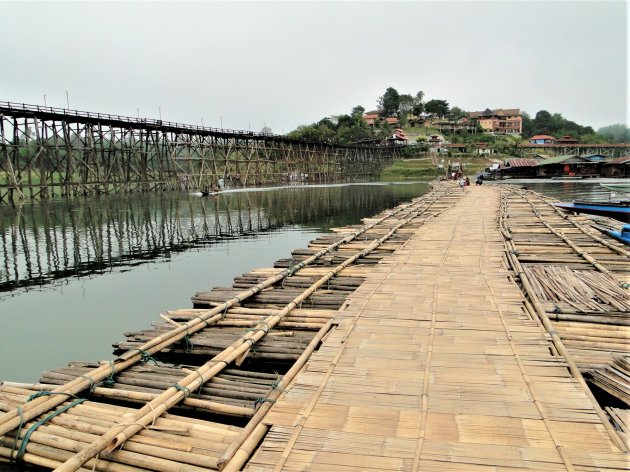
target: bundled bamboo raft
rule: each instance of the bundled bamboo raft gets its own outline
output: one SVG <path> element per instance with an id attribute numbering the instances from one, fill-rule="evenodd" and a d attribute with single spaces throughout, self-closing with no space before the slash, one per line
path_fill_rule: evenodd
<path id="1" fill-rule="evenodd" d="M 149 329 L 126 333 L 127 339 L 114 345 L 119 356 L 110 362 L 72 362 L 67 367 L 45 372 L 38 385 L 4 384 L 0 393 L 4 414 L 0 416 L 0 458 L 68 471 L 85 468 L 93 470 L 185 470 L 233 468 L 246 459 L 266 430 L 260 422 L 272 404 L 284 391 L 333 326 L 333 318 L 349 294 L 361 284 L 369 266 L 391 253 L 408 239 L 413 230 L 453 205 L 461 196 L 451 188 L 440 188 L 410 203 L 365 220 L 364 225 L 337 229 L 336 234 L 319 238 L 305 250 L 295 250 L 291 260 L 278 262 L 275 268 L 256 270 L 235 279 L 234 286 L 195 295 L 193 308 L 168 311 Z M 186 436 L 186 440 L 152 436 L 171 418 L 168 411 L 174 408 L 193 427 L 165 433 Z M 217 445 L 210 452 L 197 450 L 201 445 L 188 437 L 192 431 L 216 428 Z M 87 417 L 98 405 L 111 414 L 95 428 Z M 151 436 L 151 447 L 164 443 L 167 450 L 175 449 L 166 456 L 135 443 L 145 441 L 144 436 Z"/>
<path id="2" fill-rule="evenodd" d="M 500 228 L 507 240 L 508 249 L 507 260 L 524 286 L 531 302 L 540 309 L 553 327 L 553 334 L 558 336 L 573 361 L 591 384 L 609 394 L 627 407 L 630 382 L 627 361 L 630 351 L 630 255 L 627 247 L 597 231 L 595 226 L 614 223 L 601 218 L 592 218 L 586 215 L 575 216 L 565 213 L 553 206 L 554 200 L 535 193 L 509 189 L 504 193 Z M 620 424 L 607 409 L 612 420 L 621 430 Z"/>
<path id="3" fill-rule="evenodd" d="M 120 449 L 109 453 L 102 453 L 85 464 L 86 470 L 112 471 L 151 470 L 169 471 L 176 470 L 199 471 L 217 468 L 217 461 L 233 439 L 241 432 L 242 428 L 193 418 L 166 414 L 156 416 L 154 421 L 136 435 L 128 439 Z M 63 402 L 59 411 L 66 409 L 62 414 L 46 416 L 39 426 L 33 421 L 25 422 L 17 433 L 19 440 L 10 434 L 0 438 L 0 457 L 56 469 L 77 452 L 88 445 L 115 425 L 124 425 L 127 417 L 133 413 L 132 409 L 101 402 L 72 400 Z M 36 390 L 0 385 L 0 411 L 7 412 L 28 401 L 31 396 L 38 394 Z"/>
<path id="4" fill-rule="evenodd" d="M 588 376 L 593 384 L 609 393 L 620 400 L 625 404 L 626 408 L 630 408 L 630 356 L 629 354 L 615 356 L 614 362 L 609 366 L 591 371 Z"/>
<path id="5" fill-rule="evenodd" d="M 499 202 L 499 190 L 483 186 L 465 190 L 456 206 L 423 227 L 391 257 L 376 266 L 337 318 L 338 325 L 262 422 L 270 429 L 244 470 L 253 472 L 289 470 L 399 470 L 403 471 L 434 470 L 465 471 L 477 470 L 626 471 L 628 462 L 624 442 L 597 403 L 536 297 L 525 271 L 514 247 L 506 244 L 514 236 L 506 201 Z M 567 259 L 584 271 L 598 268 L 582 254 Z M 551 232 L 539 219 L 531 219 L 531 227 Z M 558 266 L 558 256 L 543 254 L 534 259 L 552 259 Z M 496 211 L 501 210 L 500 232 L 496 227 Z M 513 201 L 523 203 L 523 197 L 514 195 Z M 522 287 L 515 283 L 516 278 L 524 280 Z"/>

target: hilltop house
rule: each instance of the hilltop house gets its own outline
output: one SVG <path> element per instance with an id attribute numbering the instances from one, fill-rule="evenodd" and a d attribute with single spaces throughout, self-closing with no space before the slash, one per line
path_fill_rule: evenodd
<path id="1" fill-rule="evenodd" d="M 570 136 L 562 136 L 556 140 L 556 144 L 578 144 L 579 140 Z"/>
<path id="2" fill-rule="evenodd" d="M 556 143 L 556 139 L 552 136 L 548 135 L 534 135 L 536 136 L 532 136 L 529 140 L 529 143 L 534 144 L 538 144 L 542 145 L 547 144 L 552 144 Z"/>
<path id="3" fill-rule="evenodd" d="M 399 125 L 399 119 L 395 117 L 388 117 L 382 118 L 377 110 L 366 112 L 363 116 L 363 120 L 370 126 L 375 126 L 379 119 L 384 119 L 385 122 L 393 126 Z"/>
<path id="4" fill-rule="evenodd" d="M 522 117 L 520 113 L 520 109 L 496 109 L 492 110 L 488 109 L 484 111 L 474 112 L 469 113 L 468 118 L 479 123 L 479 124 L 486 132 L 505 134 L 516 134 L 520 135 L 522 132 Z"/>

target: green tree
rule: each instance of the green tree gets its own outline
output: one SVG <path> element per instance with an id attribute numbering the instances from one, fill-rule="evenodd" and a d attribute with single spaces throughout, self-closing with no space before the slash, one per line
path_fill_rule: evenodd
<path id="1" fill-rule="evenodd" d="M 424 96 L 424 92 L 419 90 L 414 98 L 414 106 L 412 112 L 417 116 L 423 113 L 424 109 L 424 104 L 423 100 Z"/>
<path id="2" fill-rule="evenodd" d="M 443 100 L 434 99 L 427 102 L 424 107 L 424 110 L 428 113 L 436 115 L 439 117 L 443 117 L 447 115 L 449 111 L 449 105 L 447 101 Z"/>
<path id="3" fill-rule="evenodd" d="M 616 143 L 630 143 L 630 129 L 626 124 L 618 123 L 599 128 L 596 134 L 600 135 L 609 142 Z"/>
<path id="4" fill-rule="evenodd" d="M 408 114 L 412 113 L 415 105 L 415 99 L 409 94 L 402 94 L 399 98 L 399 103 L 398 114 L 399 118 L 405 118 Z"/>
<path id="5" fill-rule="evenodd" d="M 534 134 L 534 126 L 533 121 L 528 113 L 524 112 L 522 114 L 522 135 L 526 137 L 530 137 L 536 134 L 535 132 Z"/>
<path id="6" fill-rule="evenodd" d="M 399 106 L 400 96 L 397 90 L 392 87 L 386 89 L 384 96 L 379 97 L 377 104 L 377 107 L 381 115 L 386 116 L 395 116 L 398 112 Z"/>
<path id="7" fill-rule="evenodd" d="M 365 108 L 360 105 L 358 105 L 353 108 L 352 107 L 351 116 L 357 118 L 355 117 L 361 118 L 365 112 Z"/>
<path id="8" fill-rule="evenodd" d="M 467 116 L 468 114 L 467 112 L 456 106 L 453 106 L 448 113 L 448 118 L 453 121 L 456 121 L 461 119 Z"/>

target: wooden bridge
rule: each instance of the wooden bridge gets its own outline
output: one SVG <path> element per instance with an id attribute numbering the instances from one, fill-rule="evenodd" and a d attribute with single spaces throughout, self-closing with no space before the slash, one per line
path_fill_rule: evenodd
<path id="1" fill-rule="evenodd" d="M 190 188 L 199 189 L 212 187 L 221 178 L 236 185 L 254 185 L 302 180 L 316 182 L 331 182 L 351 180 L 366 180 L 375 176 L 386 162 L 397 154 L 399 146 L 338 146 L 326 143 L 297 140 L 278 135 L 188 125 L 163 121 L 5 102 L 0 102 L 0 202 L 27 197 L 46 197 L 52 195 L 92 194 L 125 191 Z"/>
<path id="2" fill-rule="evenodd" d="M 165 312 L 161 322 L 116 344 L 118 358 L 98 363 L 80 362 L 43 374 L 41 384 L 28 385 L 5 382 L 0 390 L 0 458 L 61 470 L 127 471 L 136 470 L 449 470 L 453 471 L 564 470 L 570 471 L 627 470 L 628 405 L 630 398 L 628 350 L 630 253 L 615 241 L 598 237 L 589 218 L 568 216 L 555 209 L 548 200 L 532 192 L 485 186 L 463 190 L 445 183 L 415 201 L 366 220 L 364 226 L 338 229 L 268 269 L 258 269 L 235 279 L 234 286 L 195 294 L 194 308 Z"/>

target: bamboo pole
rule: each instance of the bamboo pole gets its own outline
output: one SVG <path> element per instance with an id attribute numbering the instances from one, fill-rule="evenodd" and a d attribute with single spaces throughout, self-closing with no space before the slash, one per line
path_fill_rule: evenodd
<path id="1" fill-rule="evenodd" d="M 521 282 L 526 292 L 535 311 L 557 350 L 565 360 L 572 375 L 580 385 L 587 396 L 591 401 L 596 412 L 613 443 L 623 452 L 628 452 L 628 448 L 612 426 L 606 415 L 599 405 L 597 401 L 588 387 L 580 371 L 567 350 L 540 303 L 531 284 L 527 275 L 515 254 L 516 250 L 513 240 L 506 240 L 507 252 L 507 256 L 511 263 L 516 275 Z M 500 223 L 508 235 L 509 231 L 505 227 L 505 207 L 503 207 Z"/>
<path id="2" fill-rule="evenodd" d="M 264 437 L 268 430 L 268 426 L 263 424 L 258 424 L 252 433 L 236 452 L 235 452 L 231 461 L 222 468 L 218 469 L 227 472 L 233 472 L 240 471 L 243 466 L 250 457 L 257 446 Z"/>
<path id="3" fill-rule="evenodd" d="M 282 378 L 277 387 L 268 395 L 269 402 L 262 403 L 254 415 L 236 439 L 235 438 L 220 458 L 217 464 L 220 471 L 232 460 L 234 455 L 248 439 L 253 433 L 269 410 L 274 402 L 278 399 L 285 389 L 302 369 L 318 345 L 328 333 L 332 327 L 332 319 L 321 329 L 313 339 L 302 355 L 291 368 Z"/>
<path id="4" fill-rule="evenodd" d="M 392 227 L 386 235 L 376 240 L 366 248 L 358 252 L 333 269 L 291 302 L 277 314 L 268 317 L 259 323 L 254 331 L 249 332 L 206 364 L 180 381 L 176 387 L 171 387 L 160 395 L 154 400 L 148 403 L 127 421 L 131 424 L 119 432 L 115 426 L 107 433 L 67 461 L 64 465 L 58 468 L 56 472 L 68 472 L 76 470 L 102 451 L 112 451 L 118 447 L 148 424 L 155 415 L 159 416 L 220 372 L 223 368 L 246 352 L 285 316 L 329 280 L 348 266 L 371 252 L 378 247 L 400 228 L 420 214 L 416 211 L 411 216 Z M 303 262 L 297 265 L 298 270 L 303 266 Z M 376 221 L 384 221 L 384 217 Z"/>
<path id="5" fill-rule="evenodd" d="M 75 395 L 108 377 L 115 374 L 140 361 L 143 353 L 152 354 L 174 344 L 184 338 L 223 318 L 223 313 L 235 305 L 278 282 L 287 277 L 291 276 L 297 271 L 315 261 L 322 256 L 353 240 L 378 224 L 409 208 L 420 205 L 414 202 L 406 205 L 402 205 L 369 224 L 363 226 L 352 233 L 303 261 L 293 268 L 288 268 L 276 275 L 271 277 L 249 289 L 241 292 L 236 296 L 226 301 L 220 306 L 208 310 L 203 314 L 173 330 L 144 344 L 138 348 L 131 350 L 120 356 L 108 365 L 104 365 L 94 370 L 89 373 L 55 389 L 54 393 L 67 393 Z M 22 415 L 26 421 L 50 410 L 63 402 L 63 395 L 53 395 L 48 397 L 40 397 L 24 405 Z M 0 437 L 18 426 L 21 422 L 17 409 L 6 413 L 0 417 Z M 437 199 L 434 195 L 420 201 L 421 204 L 428 200 L 429 204 Z"/>

